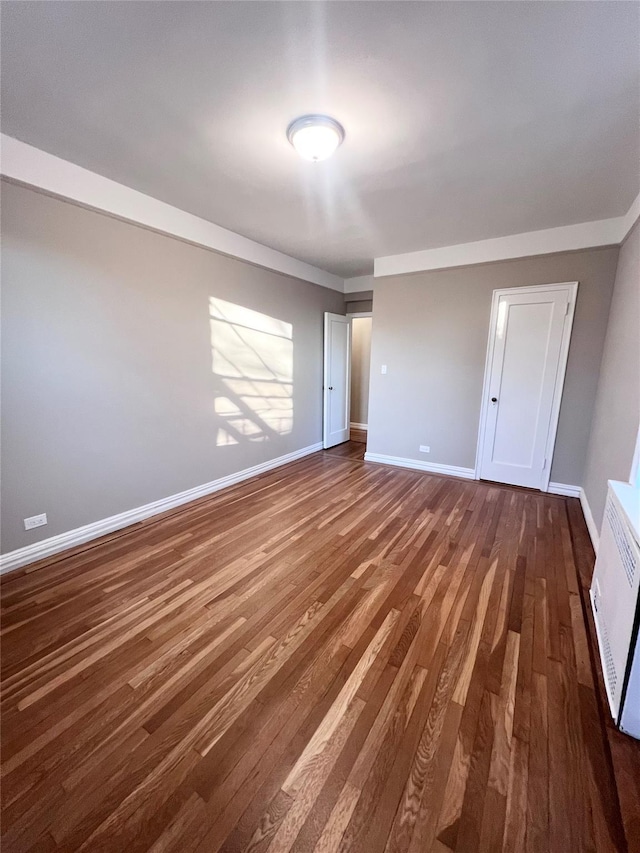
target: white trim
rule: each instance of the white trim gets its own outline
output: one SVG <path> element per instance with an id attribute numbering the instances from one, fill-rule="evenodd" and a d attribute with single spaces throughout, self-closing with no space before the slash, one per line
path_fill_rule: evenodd
<path id="1" fill-rule="evenodd" d="M 640 192 L 630 207 L 626 215 L 623 218 L 623 224 L 622 228 L 623 234 L 621 242 L 626 238 L 632 229 L 636 222 L 640 217 Z"/>
<path id="2" fill-rule="evenodd" d="M 344 293 L 346 294 L 355 293 L 372 290 L 374 285 L 374 274 L 366 275 L 344 279 Z"/>
<path id="3" fill-rule="evenodd" d="M 496 325 L 499 300 L 501 296 L 566 288 L 570 304 L 565 320 L 560 351 L 548 432 L 545 448 L 545 456 L 548 462 L 544 470 L 542 491 L 548 491 L 565 376 L 578 288 L 578 282 L 562 282 L 551 284 L 499 289 L 493 291 L 483 385 L 475 464 L 476 478 L 480 479 L 481 461 L 483 457 L 486 420 L 487 416 L 491 366 L 492 366 L 495 341 L 493 331 Z"/>
<path id="4" fill-rule="evenodd" d="M 347 312 L 346 317 L 350 319 L 357 318 L 372 318 L 374 312 L 370 311 L 368 312 Z"/>
<path id="5" fill-rule="evenodd" d="M 166 203 L 10 137 L 2 133 L 0 171 L 7 178 L 79 204 L 216 251 L 274 271 L 317 284 L 344 293 L 344 282 L 342 278 L 291 257 Z"/>
<path id="6" fill-rule="evenodd" d="M 49 538 L 0 556 L 0 575 L 28 564 L 92 540 L 140 521 L 192 501 L 273 469 L 292 462 L 322 449 L 322 443 L 317 443 L 207 483 L 150 503 Z"/>
<path id="7" fill-rule="evenodd" d="M 350 422 L 350 428 L 353 429 L 357 429 L 365 431 L 368 431 L 368 424 Z"/>
<path id="8" fill-rule="evenodd" d="M 550 482 L 548 486 L 547 492 L 551 494 L 578 498 L 580 497 L 581 487 L 577 486 L 554 482 Z"/>
<path id="9" fill-rule="evenodd" d="M 594 550 L 597 555 L 599 543 L 599 535 L 586 494 L 583 488 L 580 488 L 579 498 L 580 500 L 582 510 Z"/>
<path id="10" fill-rule="evenodd" d="M 485 263 L 611 245 L 618 245 L 623 241 L 640 214 L 640 195 L 634 202 L 625 216 L 494 238 L 474 242 L 374 258 L 374 278 Z"/>
<path id="11" fill-rule="evenodd" d="M 466 479 L 475 479 L 475 473 L 474 469 L 446 465 L 434 463 L 428 463 L 413 459 L 398 457 L 366 452 L 365 455 L 365 461 L 428 472 L 441 474 Z"/>
<path id="12" fill-rule="evenodd" d="M 365 461 L 436 473 L 468 479 L 476 479 L 476 473 L 473 469 L 450 466 L 433 463 L 427 463 L 415 460 L 366 452 Z M 574 497 L 582 499 L 583 491 L 581 487 L 554 482 L 549 484 L 548 492 L 552 494 Z M 352 424 L 352 427 L 364 428 L 360 425 Z"/>

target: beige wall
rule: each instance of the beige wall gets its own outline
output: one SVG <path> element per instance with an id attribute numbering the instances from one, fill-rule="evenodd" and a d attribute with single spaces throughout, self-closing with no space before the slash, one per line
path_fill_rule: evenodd
<path id="1" fill-rule="evenodd" d="M 3 183 L 2 323 L 2 549 L 3 553 L 199 485 L 321 441 L 323 311 L 344 313 L 344 294 L 270 272 L 23 188 Z M 49 525 L 25 533 L 22 519 L 46 511 Z M 211 297 L 227 302 L 223 307 L 236 323 L 211 319 Z M 262 433 L 264 440 L 228 436 L 225 427 Z M 233 427 L 228 414 L 240 411 Z"/>
<path id="2" fill-rule="evenodd" d="M 372 320 L 369 316 L 365 318 L 353 318 L 352 323 L 351 395 L 351 404 L 350 419 L 352 423 L 367 424 L 368 420 L 368 409 Z"/>
<path id="3" fill-rule="evenodd" d="M 617 258 L 619 248 L 605 248 L 468 267 L 375 279 L 368 443 L 368 452 L 474 469 L 492 293 L 493 289 L 579 280 L 578 297 L 551 477 L 552 481 L 573 485 L 581 485 Z M 428 456 L 417 451 L 420 443 L 431 446 Z M 387 364 L 388 373 L 381 376 L 380 365 Z"/>
<path id="4" fill-rule="evenodd" d="M 638 222 L 621 247 L 618 264 L 599 380 L 587 456 L 583 485 L 596 527 L 600 530 L 603 515 L 608 479 L 628 481 L 640 419 L 640 222 Z"/>

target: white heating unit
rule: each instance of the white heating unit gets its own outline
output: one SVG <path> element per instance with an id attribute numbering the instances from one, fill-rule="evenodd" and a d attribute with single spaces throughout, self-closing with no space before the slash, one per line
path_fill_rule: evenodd
<path id="1" fill-rule="evenodd" d="M 594 573 L 590 593 L 610 710 L 617 726 L 626 733 L 640 739 L 640 643 L 638 636 L 640 617 L 640 544 L 638 536 L 640 516 L 640 503 L 638 489 L 629 484 L 610 481 Z"/>

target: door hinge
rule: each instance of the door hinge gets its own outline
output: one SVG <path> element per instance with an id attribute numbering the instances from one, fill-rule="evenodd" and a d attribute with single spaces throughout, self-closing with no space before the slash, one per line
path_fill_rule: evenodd
<path id="1" fill-rule="evenodd" d="M 545 456 L 542 468 L 542 470 L 545 470 L 547 466 L 547 461 L 548 461 L 546 457 Z"/>
<path id="2" fill-rule="evenodd" d="M 572 303 L 571 301 L 568 301 L 566 305 L 565 314 L 566 317 L 569 313 Z"/>

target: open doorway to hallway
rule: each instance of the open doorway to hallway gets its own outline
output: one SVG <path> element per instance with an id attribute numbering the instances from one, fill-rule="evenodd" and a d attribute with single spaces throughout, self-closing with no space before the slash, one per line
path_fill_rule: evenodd
<path id="1" fill-rule="evenodd" d="M 370 368 L 372 317 L 371 312 L 350 315 L 352 328 L 351 341 L 350 425 L 350 440 L 366 444 L 367 439 Z"/>

